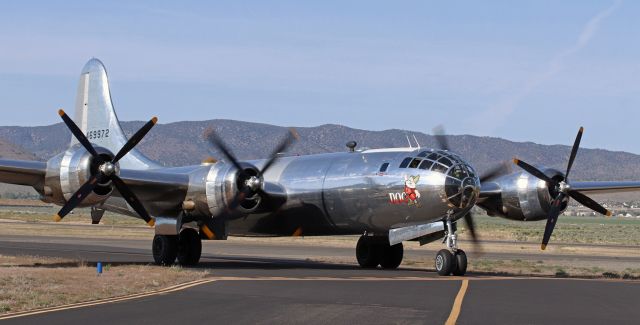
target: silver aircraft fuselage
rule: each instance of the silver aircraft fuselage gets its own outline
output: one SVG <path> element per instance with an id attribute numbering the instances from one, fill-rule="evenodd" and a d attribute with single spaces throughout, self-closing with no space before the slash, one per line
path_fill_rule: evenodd
<path id="1" fill-rule="evenodd" d="M 232 235 L 314 235 L 375 233 L 386 234 L 389 229 L 444 220 L 454 221 L 464 216 L 476 202 L 480 189 L 479 179 L 474 169 L 456 154 L 446 151 L 417 148 L 397 148 L 282 157 L 265 173 L 263 182 L 270 192 L 281 192 L 285 203 L 275 211 L 260 212 L 260 202 L 248 202 L 247 209 L 257 208 L 249 213 L 237 213 L 228 222 L 228 232 Z M 194 166 L 158 169 L 158 178 L 189 178 L 187 195 L 180 200 L 192 200 L 197 208 L 188 213 L 196 215 L 216 215 L 232 198 L 236 190 L 237 170 L 229 164 L 219 162 Z M 171 208 L 176 206 L 175 198 L 171 199 L 167 195 L 168 201 L 160 201 L 156 198 L 142 201 L 150 212 L 159 217 L 176 218 L 181 211 Z M 112 195 L 102 205 L 105 209 L 134 216 L 121 198 Z M 247 168 L 261 168 L 265 160 L 245 161 Z M 144 198 L 155 194 L 136 192 Z M 132 178 L 133 171 L 128 171 L 125 176 Z M 147 187 L 146 192 L 155 190 Z"/>

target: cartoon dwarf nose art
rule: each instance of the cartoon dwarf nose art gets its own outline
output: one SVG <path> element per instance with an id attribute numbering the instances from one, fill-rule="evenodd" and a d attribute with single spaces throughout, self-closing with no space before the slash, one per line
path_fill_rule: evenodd
<path id="1" fill-rule="evenodd" d="M 402 193 L 389 193 L 390 203 L 395 204 L 401 204 L 405 203 L 410 206 L 416 205 L 414 206 L 420 207 L 420 203 L 419 200 L 420 196 L 420 192 L 417 190 L 416 186 L 419 181 L 420 177 L 419 175 L 413 176 L 408 176 L 404 175 L 404 183 L 405 187 Z"/>

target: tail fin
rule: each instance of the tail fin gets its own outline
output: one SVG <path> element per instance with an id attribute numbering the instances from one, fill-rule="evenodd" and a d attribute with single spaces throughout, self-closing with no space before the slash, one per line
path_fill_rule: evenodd
<path id="1" fill-rule="evenodd" d="M 112 103 L 106 69 L 100 60 L 94 58 L 88 61 L 81 72 L 76 101 L 76 110 L 74 120 L 79 127 L 92 143 L 110 150 L 115 155 L 127 141 L 126 137 L 120 125 Z M 120 167 L 128 169 L 146 169 L 160 167 L 134 148 L 124 157 L 120 161 Z M 79 142 L 72 136 L 71 146 Z"/>

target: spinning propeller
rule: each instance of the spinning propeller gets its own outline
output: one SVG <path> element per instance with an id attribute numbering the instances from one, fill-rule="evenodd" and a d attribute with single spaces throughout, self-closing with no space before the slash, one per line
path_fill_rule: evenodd
<path id="1" fill-rule="evenodd" d="M 257 195 L 268 201 L 273 195 L 265 191 L 263 187 L 263 175 L 274 163 L 278 158 L 278 154 L 287 150 L 299 136 L 295 130 L 291 128 L 285 137 L 273 151 L 264 165 L 255 175 L 250 174 L 242 167 L 237 159 L 225 144 L 218 136 L 212 128 L 205 135 L 211 144 L 216 147 L 237 170 L 237 182 L 239 190 L 232 200 L 228 203 L 226 210 L 222 212 L 227 217 L 247 198 L 251 198 Z"/>
<path id="2" fill-rule="evenodd" d="M 564 179 L 560 180 L 552 179 L 538 169 L 514 157 L 514 163 L 532 175 L 544 181 L 549 185 L 553 187 L 552 193 L 557 192 L 557 194 L 551 203 L 551 207 L 549 211 L 542 242 L 541 249 L 545 250 L 555 226 L 562 208 L 562 204 L 567 197 L 571 197 L 583 205 L 597 212 L 607 216 L 611 216 L 611 212 L 592 199 L 581 193 L 572 189 L 568 181 L 569 175 L 579 147 L 583 132 L 582 126 L 578 132 L 570 155 Z"/>
<path id="3" fill-rule="evenodd" d="M 73 195 L 60 210 L 54 218 L 55 221 L 59 221 L 81 203 L 94 189 L 98 184 L 106 181 L 110 179 L 126 201 L 147 224 L 154 227 L 154 221 L 150 216 L 140 201 L 122 180 L 118 175 L 119 169 L 116 163 L 139 143 L 142 139 L 157 122 L 157 118 L 155 116 L 133 135 L 111 160 L 106 160 L 100 156 L 84 134 L 67 114 L 61 108 L 58 112 L 61 117 L 74 136 L 93 157 L 93 163 L 97 166 L 97 170 Z"/>
<path id="4" fill-rule="evenodd" d="M 508 173 L 508 168 L 504 162 L 494 167 L 487 171 L 479 177 L 481 183 L 492 179 Z M 450 147 L 447 138 L 444 128 L 441 125 L 434 128 L 433 132 L 435 139 L 438 144 L 439 149 L 449 151 Z M 478 245 L 478 239 L 472 212 L 468 211 L 463 218 L 466 224 L 472 239 L 474 245 Z"/>

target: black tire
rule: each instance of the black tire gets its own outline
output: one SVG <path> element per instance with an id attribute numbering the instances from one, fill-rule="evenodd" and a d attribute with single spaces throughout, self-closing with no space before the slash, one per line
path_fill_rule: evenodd
<path id="1" fill-rule="evenodd" d="M 456 276 L 464 276 L 466 272 L 467 268 L 467 258 L 466 253 L 462 250 L 457 250 L 455 254 L 456 265 L 455 266 L 452 271 L 452 274 Z"/>
<path id="2" fill-rule="evenodd" d="M 155 235 L 153 241 L 152 246 L 152 250 L 155 263 L 159 265 L 167 266 L 172 265 L 175 261 L 177 256 L 178 250 L 178 241 L 177 236 L 165 235 Z"/>
<path id="3" fill-rule="evenodd" d="M 403 244 L 401 243 L 391 246 L 389 244 L 386 240 L 382 247 L 381 252 L 380 264 L 382 268 L 387 269 L 396 269 L 401 264 L 403 257 Z"/>
<path id="4" fill-rule="evenodd" d="M 362 268 L 376 268 L 380 262 L 380 246 L 374 238 L 366 236 L 361 236 L 357 243 L 356 250 L 356 254 L 357 260 L 359 264 Z"/>
<path id="5" fill-rule="evenodd" d="M 450 251 L 446 249 L 441 249 L 437 254 L 435 260 L 435 265 L 437 273 L 442 276 L 446 276 L 450 274 L 455 267 L 455 259 L 453 255 Z"/>
<path id="6" fill-rule="evenodd" d="M 192 266 L 197 264 L 201 256 L 202 244 L 200 236 L 198 232 L 193 229 L 186 229 L 181 232 L 179 236 L 178 247 L 178 252 L 177 256 L 179 264 L 183 266 Z"/>

